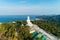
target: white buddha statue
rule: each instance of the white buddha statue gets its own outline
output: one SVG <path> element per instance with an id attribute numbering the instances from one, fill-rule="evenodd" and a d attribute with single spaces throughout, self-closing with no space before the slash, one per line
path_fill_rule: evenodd
<path id="1" fill-rule="evenodd" d="M 27 25 L 29 26 L 33 26 L 33 25 L 30 20 L 30 17 L 28 15 L 27 20 Z"/>

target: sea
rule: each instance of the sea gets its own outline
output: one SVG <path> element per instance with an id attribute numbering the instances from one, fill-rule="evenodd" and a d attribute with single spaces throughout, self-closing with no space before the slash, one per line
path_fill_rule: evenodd
<path id="1" fill-rule="evenodd" d="M 36 15 L 0 15 L 0 22 L 8 22 L 18 20 L 27 20 L 27 16 L 31 16 L 30 17 L 31 20 L 35 19 Z"/>

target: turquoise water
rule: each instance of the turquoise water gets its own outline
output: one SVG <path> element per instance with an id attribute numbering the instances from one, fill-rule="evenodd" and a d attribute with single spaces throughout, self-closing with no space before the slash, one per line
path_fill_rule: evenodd
<path id="1" fill-rule="evenodd" d="M 46 40 L 46 37 L 44 36 L 42 36 L 42 40 Z"/>
<path id="2" fill-rule="evenodd" d="M 32 34 L 32 38 L 41 38 L 41 40 L 46 40 L 46 37 L 40 33 L 35 32 L 33 33 Z"/>

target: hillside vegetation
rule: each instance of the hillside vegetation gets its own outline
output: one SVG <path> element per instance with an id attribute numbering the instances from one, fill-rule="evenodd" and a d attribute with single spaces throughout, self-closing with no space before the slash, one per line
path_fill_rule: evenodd
<path id="1" fill-rule="evenodd" d="M 13 22 L 4 22 L 1 24 L 0 25 L 0 40 L 39 40 L 41 39 L 36 39 L 32 38 L 32 36 L 29 32 L 29 26 L 26 26 L 26 21 L 15 21 L 15 23 Z M 37 25 L 41 28 L 49 33 L 54 35 L 60 38 L 60 24 L 57 22 L 46 21 L 38 20 L 34 20 L 36 21 L 32 21 L 32 23 Z"/>
<path id="2" fill-rule="evenodd" d="M 24 21 L 16 21 L 16 23 L 8 22 L 7 22 L 0 24 L 0 40 L 30 40 L 31 38 L 31 34 L 29 32 L 29 27 L 25 25 Z"/>
<path id="3" fill-rule="evenodd" d="M 60 23 L 58 22 L 48 21 L 40 20 L 31 21 L 33 22 L 33 23 L 37 25 L 41 28 L 49 33 L 54 35 L 60 38 Z"/>

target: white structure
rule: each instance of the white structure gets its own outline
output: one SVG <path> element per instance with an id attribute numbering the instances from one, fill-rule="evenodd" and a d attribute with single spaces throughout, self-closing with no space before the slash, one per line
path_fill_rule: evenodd
<path id="1" fill-rule="evenodd" d="M 27 18 L 27 25 L 31 27 L 33 26 L 33 25 L 30 20 L 30 19 L 29 15 Z"/>
<path id="2" fill-rule="evenodd" d="M 33 25 L 30 20 L 30 17 L 28 15 L 27 20 L 27 25 L 30 26 L 30 33 L 36 32 L 35 31 L 33 27 Z"/>

